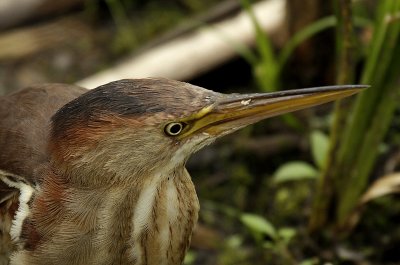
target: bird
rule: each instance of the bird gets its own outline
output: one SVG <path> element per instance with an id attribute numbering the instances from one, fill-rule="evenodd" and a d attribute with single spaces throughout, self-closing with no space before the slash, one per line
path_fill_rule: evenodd
<path id="1" fill-rule="evenodd" d="M 264 93 L 240 94 L 223 94 L 183 82 L 160 78 L 143 78 L 113 81 L 90 90 L 77 86 L 65 84 L 48 84 L 34 85 L 0 98 L 0 264 L 22 265 L 127 264 L 143 265 L 164 264 L 181 264 L 190 243 L 192 231 L 198 219 L 199 203 L 194 185 L 185 167 L 186 162 L 192 154 L 220 137 L 266 118 L 313 106 L 352 95 L 361 91 L 366 86 L 352 85 L 321 87 Z"/>

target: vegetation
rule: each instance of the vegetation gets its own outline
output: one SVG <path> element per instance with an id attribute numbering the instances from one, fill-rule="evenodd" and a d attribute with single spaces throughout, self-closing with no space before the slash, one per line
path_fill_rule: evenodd
<path id="1" fill-rule="evenodd" d="M 318 264 L 322 261 L 321 256 L 301 261 L 295 258 L 291 252 L 290 243 L 297 242 L 292 238 L 311 235 L 324 241 L 325 247 L 340 247 L 350 244 L 350 249 L 354 238 L 360 239 L 354 228 L 360 220 L 372 224 L 368 215 L 361 216 L 366 203 L 376 199 L 383 201 L 379 197 L 398 192 L 399 175 L 381 176 L 383 169 L 376 163 L 378 158 L 394 148 L 389 139 L 385 139 L 400 98 L 400 80 L 398 72 L 400 61 L 400 42 L 399 38 L 400 22 L 400 2 L 389 0 L 380 1 L 375 4 L 376 10 L 370 18 L 361 13 L 363 7 L 361 3 L 353 7 L 351 1 L 343 0 L 332 1 L 335 7 L 335 16 L 323 18 L 299 32 L 277 53 L 268 38 L 262 32 L 247 0 L 242 0 L 243 5 L 252 19 L 256 34 L 256 50 L 237 49 L 252 66 L 255 79 L 261 91 L 273 91 L 282 87 L 281 75 L 288 58 L 298 44 L 312 36 L 331 27 L 335 27 L 336 35 L 336 52 L 337 64 L 336 79 L 338 84 L 359 83 L 372 85 L 369 89 L 358 96 L 355 101 L 336 102 L 329 137 L 324 133 L 311 127 L 310 140 L 313 165 L 306 161 L 292 161 L 281 164 L 271 178 L 265 181 L 266 185 L 273 185 L 276 194 L 275 201 L 281 196 L 290 198 L 281 194 L 280 183 L 304 181 L 315 178 L 317 184 L 311 210 L 307 232 L 301 236 L 301 228 L 284 230 L 289 232 L 289 237 L 280 237 L 280 233 L 268 219 L 276 220 L 277 225 L 281 222 L 276 216 L 283 214 L 275 211 L 273 219 L 270 215 L 242 215 L 240 219 L 249 230 L 255 241 L 257 248 L 277 254 L 278 258 L 264 255 L 264 262 L 275 264 Z M 367 256 L 382 255 L 379 250 L 374 249 L 366 252 L 354 251 L 353 263 L 362 262 Z M 362 41 L 355 29 L 373 33 L 371 39 Z M 375 242 L 363 242 L 363 248 L 373 247 Z M 379 220 L 389 226 L 390 222 L 383 215 Z M 293 118 L 286 117 L 285 121 L 290 125 Z M 387 264 L 383 261 L 374 260 L 374 264 Z M 383 203 L 384 211 L 392 205 Z M 340 262 L 340 253 L 336 253 L 337 261 Z M 363 240 L 372 239 L 368 235 Z M 393 259 L 399 262 L 400 256 Z M 298 192 L 295 188 L 289 192 Z M 258 212 L 265 212 L 265 208 Z"/>

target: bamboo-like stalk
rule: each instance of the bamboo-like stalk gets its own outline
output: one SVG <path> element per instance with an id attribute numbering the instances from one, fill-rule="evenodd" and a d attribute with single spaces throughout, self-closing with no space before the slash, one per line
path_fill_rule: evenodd
<path id="1" fill-rule="evenodd" d="M 333 170 L 337 165 L 336 155 L 339 147 L 341 137 L 341 132 L 344 128 L 348 110 L 348 108 L 343 106 L 342 100 L 335 103 L 334 116 L 334 121 L 331 128 L 330 147 L 325 166 L 322 171 L 321 176 L 317 185 L 317 191 L 310 220 L 309 228 L 312 231 L 316 230 L 326 224 L 330 208 L 335 195 L 335 180 L 338 178 L 337 171 Z M 337 21 L 336 34 L 337 68 L 337 83 L 340 84 L 352 83 L 354 76 L 354 64 L 353 51 L 354 47 L 353 32 L 353 24 L 351 4 L 351 0 L 334 0 Z"/>
<path id="2" fill-rule="evenodd" d="M 398 69 L 399 65 L 400 55 L 399 57 L 400 48 L 398 43 L 400 30 L 400 21 L 391 22 L 391 16 L 400 13 L 400 1 L 396 0 L 386 0 L 381 3 L 381 8 L 378 23 L 375 29 L 374 38 L 372 45 L 365 72 L 362 79 L 363 83 L 369 83 L 373 86 L 358 98 L 355 106 L 353 118 L 347 129 L 339 158 L 341 162 L 341 171 L 343 175 L 339 188 L 342 190 L 337 211 L 337 222 L 340 226 L 346 223 L 346 219 L 357 203 L 360 195 L 365 189 L 372 169 L 378 153 L 378 147 L 386 133 L 388 127 L 398 100 L 398 85 L 393 84 L 393 76 L 397 75 L 392 69 Z"/>
<path id="3" fill-rule="evenodd" d="M 380 63 L 378 63 L 379 55 L 383 48 L 385 38 L 387 34 L 387 29 L 388 25 L 385 21 L 385 16 L 391 9 L 391 5 L 394 0 L 385 0 L 380 3 L 377 22 L 375 26 L 373 39 L 369 51 L 366 65 L 361 79 L 361 83 L 374 84 L 374 87 L 366 91 L 358 97 L 356 102 L 355 107 L 351 121 L 345 132 L 343 144 L 339 154 L 340 166 L 344 169 L 343 172 L 348 172 L 354 163 L 354 150 L 358 150 L 361 145 L 364 133 L 369 124 L 371 115 L 373 116 L 374 107 L 377 103 L 379 98 L 379 89 L 376 88 L 376 82 L 373 82 L 373 74 L 377 71 L 377 67 L 386 68 Z"/>
<path id="4" fill-rule="evenodd" d="M 352 112 L 337 103 L 335 107 L 335 121 L 332 129 L 330 154 L 318 186 L 315 202 L 310 221 L 310 231 L 322 229 L 326 224 L 333 225 L 337 228 L 346 230 L 347 218 L 357 204 L 361 194 L 367 186 L 370 174 L 375 164 L 378 153 L 378 148 L 389 126 L 394 110 L 399 99 L 399 84 L 392 81 L 397 74 L 393 69 L 398 69 L 400 65 L 400 47 L 399 41 L 400 21 L 393 21 L 392 17 L 400 13 L 400 0 L 384 0 L 379 2 L 379 7 L 372 40 L 367 55 L 366 63 L 360 83 L 372 85 L 369 89 L 358 96 Z M 351 44 L 351 31 L 345 25 L 351 21 L 350 1 L 344 0 L 336 0 L 336 4 L 341 7 L 337 11 L 338 20 L 337 39 L 338 65 L 339 69 L 337 79 L 339 84 L 352 81 L 352 70 L 354 66 L 351 61 Z M 341 137 L 341 131 L 345 131 Z"/>

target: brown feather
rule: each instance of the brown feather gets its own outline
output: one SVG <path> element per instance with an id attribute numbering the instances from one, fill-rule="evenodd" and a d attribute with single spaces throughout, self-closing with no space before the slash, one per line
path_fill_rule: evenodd
<path id="1" fill-rule="evenodd" d="M 80 87 L 61 84 L 44 84 L 36 86 L 33 86 L 7 96 L 0 97 L 0 169 L 2 169 L 20 176 L 24 176 L 29 182 L 34 182 L 33 173 L 37 167 L 47 160 L 47 147 L 48 131 L 50 123 L 50 119 L 58 109 L 68 102 L 84 93 L 86 90 Z"/>

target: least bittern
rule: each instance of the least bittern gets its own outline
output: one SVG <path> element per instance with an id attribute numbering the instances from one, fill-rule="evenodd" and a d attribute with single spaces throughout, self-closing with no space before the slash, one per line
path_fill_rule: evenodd
<path id="1" fill-rule="evenodd" d="M 184 166 L 190 155 L 219 137 L 266 118 L 349 96 L 360 91 L 364 86 L 339 86 L 315 88 L 260 94 L 221 94 L 185 83 L 164 79 L 137 79 L 112 82 L 89 91 L 79 87 L 59 84 L 36 86 L 0 98 L 0 107 L 0 263 L 14 265 L 43 264 L 181 264 L 190 242 L 191 234 L 198 217 L 199 205 L 194 186 Z"/>

